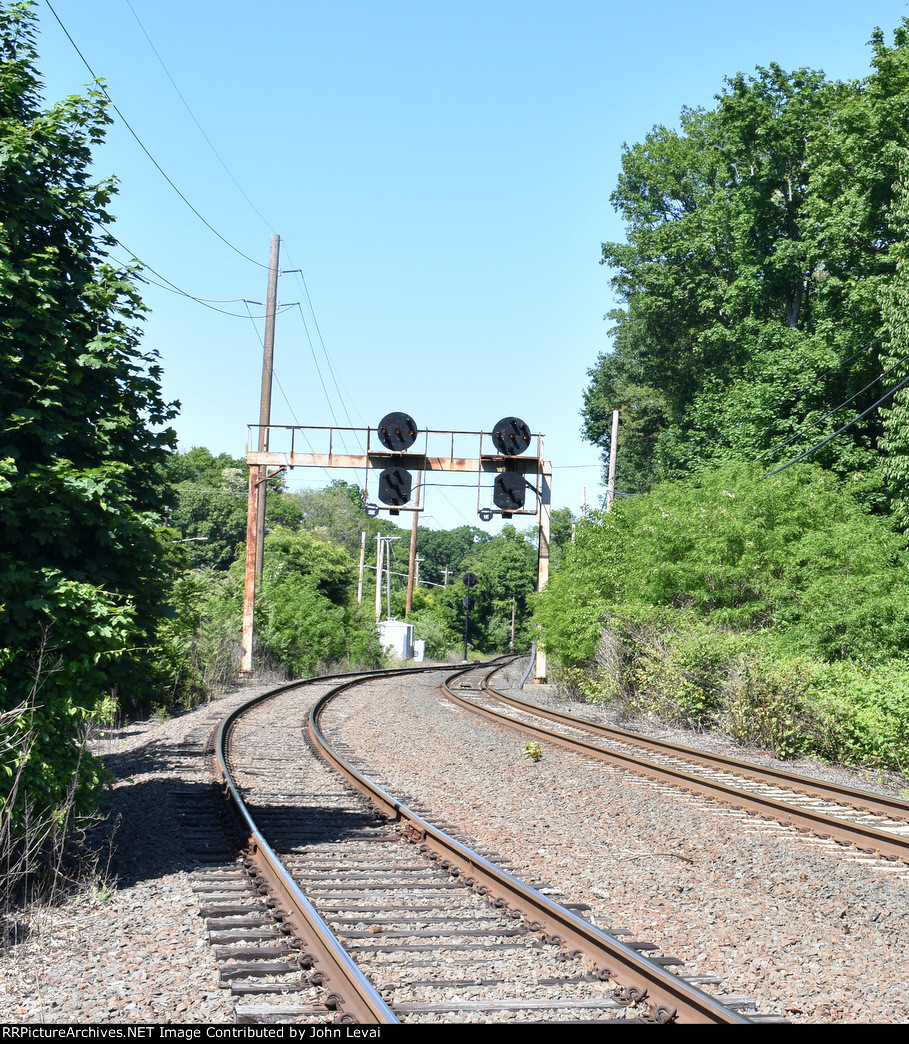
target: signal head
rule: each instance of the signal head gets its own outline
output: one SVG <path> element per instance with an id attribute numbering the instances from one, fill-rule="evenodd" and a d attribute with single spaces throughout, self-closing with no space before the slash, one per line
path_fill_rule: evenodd
<path id="1" fill-rule="evenodd" d="M 531 439 L 530 428 L 518 417 L 506 417 L 499 421 L 492 431 L 492 439 L 496 448 L 501 455 L 513 456 L 522 453 L 529 446 Z"/>
<path id="2" fill-rule="evenodd" d="M 418 430 L 413 418 L 403 412 L 393 412 L 385 416 L 380 422 L 377 428 L 377 434 L 383 446 L 394 452 L 400 452 L 406 450 L 412 446 L 418 434 Z"/>

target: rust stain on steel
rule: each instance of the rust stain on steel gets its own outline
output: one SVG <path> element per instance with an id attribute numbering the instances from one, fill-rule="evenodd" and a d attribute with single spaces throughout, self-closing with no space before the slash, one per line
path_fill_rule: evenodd
<path id="1" fill-rule="evenodd" d="M 432 456 L 410 453 L 387 453 L 371 452 L 365 455 L 342 454 L 256 452 L 247 452 L 247 464 L 252 466 L 313 467 L 336 467 L 352 469 L 383 469 L 392 462 L 398 466 L 417 471 L 458 472 L 483 472 L 497 471 L 506 467 L 510 470 L 524 474 L 536 474 L 539 470 L 540 458 L 530 457 L 487 457 L 479 458 Z"/>

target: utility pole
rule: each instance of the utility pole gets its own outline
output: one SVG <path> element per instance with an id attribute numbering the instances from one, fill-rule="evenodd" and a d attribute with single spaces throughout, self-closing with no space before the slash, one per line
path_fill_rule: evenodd
<path id="1" fill-rule="evenodd" d="M 606 507 L 607 512 L 611 511 L 615 495 L 615 483 L 619 416 L 619 410 L 614 410 L 612 414 L 612 424 L 610 444 L 610 455 L 608 479 Z"/>
<path id="2" fill-rule="evenodd" d="M 542 591 L 548 583 L 549 577 L 551 529 L 551 499 L 552 467 L 551 462 L 543 462 L 541 466 L 540 517 L 538 547 L 538 568 L 537 591 Z M 538 646 L 535 663 L 535 683 L 545 683 L 547 679 L 547 659 L 545 651 Z"/>
<path id="3" fill-rule="evenodd" d="M 277 307 L 277 286 L 279 270 L 280 237 L 273 234 L 271 242 L 263 351 L 263 366 L 258 447 L 259 452 L 267 452 L 273 378 L 273 365 L 276 311 Z M 260 466 L 259 475 L 257 514 L 256 581 L 261 579 L 264 560 L 264 548 L 266 493 L 265 468 Z"/>
<path id="4" fill-rule="evenodd" d="M 261 579 L 264 557 L 264 544 L 267 466 L 259 465 L 249 469 L 245 572 L 240 675 L 249 676 L 253 670 L 254 613 L 256 583 Z M 271 241 L 263 364 L 258 452 L 267 451 L 272 387 L 275 317 L 276 313 L 278 266 L 280 237 L 274 234 Z"/>
<path id="5" fill-rule="evenodd" d="M 410 614 L 412 607 L 415 578 L 417 567 L 416 563 L 417 559 L 416 548 L 419 513 L 416 509 L 413 513 L 411 538 L 409 555 L 408 574 L 406 593 L 405 621 Z M 419 508 L 422 474 L 418 480 L 415 506 Z"/>
<path id="6" fill-rule="evenodd" d="M 390 620 L 390 582 L 391 570 L 390 543 L 401 538 L 394 536 L 385 536 L 377 533 L 376 596 L 376 620 L 382 620 L 382 590 L 383 558 L 385 562 L 387 617 Z"/>
<path id="7" fill-rule="evenodd" d="M 365 561 L 365 554 L 366 532 L 361 530 L 360 552 L 359 559 L 358 590 L 357 599 L 358 605 L 362 605 Z"/>

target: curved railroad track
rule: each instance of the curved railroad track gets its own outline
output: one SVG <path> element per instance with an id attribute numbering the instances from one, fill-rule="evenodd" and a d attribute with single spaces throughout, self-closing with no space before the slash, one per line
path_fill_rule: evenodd
<path id="1" fill-rule="evenodd" d="M 349 678 L 284 686 L 246 704 L 222 722 L 215 745 L 218 765 L 247 834 L 246 873 L 214 873 L 201 884 L 212 891 L 206 912 L 213 937 L 240 993 L 245 977 L 260 1003 L 237 1009 L 242 1021 L 468 1022 L 613 1021 L 743 1024 L 762 1020 L 756 1013 L 743 1014 L 737 997 L 717 998 L 647 956 L 652 944 L 623 941 L 593 926 L 575 910 L 561 906 L 425 819 L 360 771 L 351 755 L 333 745 L 322 730 L 321 718 L 334 696 L 383 675 L 381 671 Z M 493 665 L 454 673 L 447 667 L 448 692 L 470 684 L 477 699 Z M 269 1004 L 263 994 L 283 997 Z"/>
<path id="2" fill-rule="evenodd" d="M 503 724 L 518 728 L 539 740 L 556 743 L 692 793 L 698 794 L 815 835 L 888 859 L 909 863 L 909 801 L 830 783 L 773 767 L 705 752 L 663 740 L 651 738 L 549 709 L 501 692 L 487 683 L 492 672 L 466 674 L 445 689 L 449 697 L 462 707 Z"/>

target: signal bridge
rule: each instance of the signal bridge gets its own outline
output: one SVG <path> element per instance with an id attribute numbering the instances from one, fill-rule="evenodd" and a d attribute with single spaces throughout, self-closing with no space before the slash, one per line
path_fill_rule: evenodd
<path id="1" fill-rule="evenodd" d="M 249 487 L 242 659 L 240 673 L 251 674 L 256 582 L 262 573 L 266 490 L 267 479 L 285 470 L 300 467 L 362 471 L 367 513 L 374 516 L 385 510 L 392 516 L 404 511 L 414 512 L 408 587 L 410 592 L 414 568 L 418 514 L 425 509 L 425 473 L 475 473 L 479 519 L 489 521 L 497 514 L 507 519 L 519 515 L 540 515 L 537 589 L 541 590 L 548 582 L 552 467 L 543 458 L 543 435 L 531 433 L 525 422 L 513 416 L 502 419 L 489 432 L 420 430 L 407 413 L 386 414 L 375 429 L 270 425 L 249 425 L 246 457 L 249 468 Z M 537 653 L 536 681 L 546 681 L 545 655 Z M 357 446 L 360 452 L 351 453 L 348 442 Z M 417 472 L 416 496 L 412 472 Z M 377 500 L 369 499 L 371 487 Z"/>

